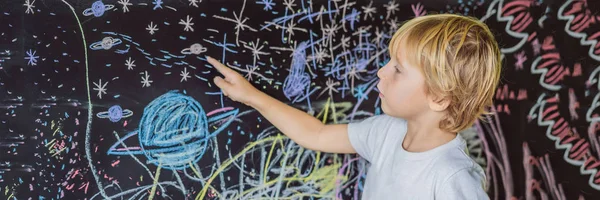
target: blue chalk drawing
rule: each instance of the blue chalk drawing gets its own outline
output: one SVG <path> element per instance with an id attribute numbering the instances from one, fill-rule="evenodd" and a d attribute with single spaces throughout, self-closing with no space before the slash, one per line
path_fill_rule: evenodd
<path id="1" fill-rule="evenodd" d="M 36 53 L 36 51 L 32 51 L 31 49 L 26 52 L 27 56 L 27 57 L 24 58 L 28 60 L 28 65 L 35 66 L 37 63 L 37 59 L 40 57 L 35 55 Z"/>
<path id="2" fill-rule="evenodd" d="M 155 5 L 153 8 L 153 10 L 155 10 L 159 8 L 163 9 L 162 8 L 162 4 L 165 3 L 161 0 L 155 0 L 151 3 Z"/>
<path id="3" fill-rule="evenodd" d="M 263 10 L 268 11 L 273 9 L 273 6 L 275 6 L 275 3 L 273 3 L 273 0 L 260 0 L 262 1 L 258 1 L 255 3 L 260 4 L 264 5 L 264 6 Z"/>
<path id="4" fill-rule="evenodd" d="M 129 117 L 133 115 L 133 112 L 131 110 L 127 109 L 123 110 L 119 105 L 113 105 L 107 110 L 109 111 L 100 112 L 95 115 L 99 118 L 107 118 L 112 122 L 117 122 L 124 118 L 125 118 Z"/>
<path id="5" fill-rule="evenodd" d="M 93 3 L 91 7 L 84 10 L 83 15 L 85 16 L 89 16 L 93 14 L 95 17 L 99 17 L 103 15 L 104 14 L 106 10 L 110 10 L 114 8 L 114 5 L 106 5 L 101 1 L 97 1 Z"/>
<path id="6" fill-rule="evenodd" d="M 293 53 L 293 56 L 290 73 L 286 78 L 283 85 L 283 91 L 285 96 L 290 100 L 294 99 L 294 102 L 298 100 L 297 96 L 298 97 L 302 97 L 303 93 L 310 83 L 310 79 L 309 75 L 305 71 L 305 64 L 307 59 L 305 51 L 307 47 L 307 42 L 301 42 L 298 46 Z"/>
<path id="7" fill-rule="evenodd" d="M 133 147 L 129 147 L 124 150 L 116 148 L 123 142 L 118 140 L 109 150 L 107 154 L 112 155 L 143 154 L 148 158 L 147 163 L 151 163 L 158 166 L 161 162 L 164 169 L 179 170 L 190 167 L 190 163 L 196 163 L 204 154 L 208 148 L 208 141 L 213 138 L 229 125 L 237 114 L 239 109 L 230 109 L 226 112 L 212 115 L 207 120 L 207 115 L 198 101 L 188 96 L 176 91 L 171 91 L 155 99 L 146 106 L 140 120 L 138 130 L 123 137 L 121 140 L 126 140 L 137 134 L 139 142 L 139 148 Z M 223 121 L 225 122 L 219 123 L 220 127 L 212 133 L 208 131 L 209 123 Z"/>

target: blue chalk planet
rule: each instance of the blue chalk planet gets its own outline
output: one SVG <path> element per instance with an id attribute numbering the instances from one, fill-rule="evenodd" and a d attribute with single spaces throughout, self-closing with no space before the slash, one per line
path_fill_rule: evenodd
<path id="1" fill-rule="evenodd" d="M 110 10 L 114 8 L 114 5 L 106 5 L 101 1 L 97 1 L 92 4 L 92 7 L 85 9 L 83 13 L 84 16 L 89 16 L 93 14 L 95 17 L 99 17 L 103 15 L 106 10 Z"/>
<path id="2" fill-rule="evenodd" d="M 112 122 L 117 122 L 121 120 L 123 118 L 131 117 L 133 114 L 133 112 L 131 110 L 127 109 L 123 110 L 119 105 L 113 105 L 107 110 L 109 111 L 100 112 L 95 115 L 99 118 L 107 118 Z"/>
<path id="3" fill-rule="evenodd" d="M 147 163 L 151 163 L 155 165 L 161 165 L 164 169 L 179 170 L 190 167 L 190 164 L 196 163 L 204 154 L 208 147 L 208 141 L 213 138 L 229 125 L 238 113 L 238 109 L 230 107 L 223 108 L 210 112 L 206 114 L 199 102 L 191 97 L 176 91 L 171 91 L 156 98 L 145 107 L 139 125 L 138 130 L 128 134 L 115 143 L 107 152 L 110 155 L 120 155 L 143 154 L 148 158 Z M 125 146 L 124 141 L 137 135 L 139 146 Z M 218 128 L 214 132 L 209 132 L 209 124 L 217 124 Z"/>

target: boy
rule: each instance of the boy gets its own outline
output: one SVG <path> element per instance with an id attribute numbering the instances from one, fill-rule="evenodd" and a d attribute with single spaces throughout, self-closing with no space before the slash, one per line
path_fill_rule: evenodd
<path id="1" fill-rule="evenodd" d="M 370 117 L 358 123 L 325 125 L 310 115 L 287 105 L 257 90 L 239 74 L 211 58 L 207 59 L 225 78 L 216 77 L 213 82 L 222 89 L 225 96 L 255 108 L 284 134 L 303 147 L 318 151 L 334 153 L 357 153 L 371 163 L 367 175 L 362 199 L 488 199 L 484 189 L 485 175 L 481 167 L 466 154 L 466 142 L 457 132 L 469 127 L 483 114 L 487 114 L 485 108 L 492 105 L 493 92 L 498 85 L 501 68 L 501 54 L 494 37 L 486 25 L 474 18 L 450 14 L 435 14 L 410 19 L 394 34 L 389 45 L 390 61 L 378 71 L 379 82 L 377 86 L 384 114 Z"/>

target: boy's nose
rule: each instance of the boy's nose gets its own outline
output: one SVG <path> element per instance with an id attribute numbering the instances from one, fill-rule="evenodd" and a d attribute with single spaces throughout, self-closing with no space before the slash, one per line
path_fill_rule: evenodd
<path id="1" fill-rule="evenodd" d="M 377 75 L 379 78 L 380 79 L 384 79 L 384 70 L 385 66 L 381 68 L 380 68 L 377 73 Z"/>

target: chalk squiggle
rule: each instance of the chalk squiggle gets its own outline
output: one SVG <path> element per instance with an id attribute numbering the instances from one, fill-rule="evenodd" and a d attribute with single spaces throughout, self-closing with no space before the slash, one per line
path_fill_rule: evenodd
<path id="1" fill-rule="evenodd" d="M 489 6 L 486 15 L 479 20 L 484 21 L 495 14 L 498 21 L 507 22 L 505 28 L 505 32 L 513 37 L 520 39 L 520 41 L 512 47 L 508 48 L 501 48 L 501 52 L 504 54 L 516 52 L 519 49 L 525 44 L 530 36 L 530 33 L 520 32 L 516 32 L 512 30 L 512 26 L 515 22 L 515 17 L 511 15 L 507 16 L 502 16 L 504 11 L 505 11 L 504 0 L 494 0 Z M 522 29 L 518 29 L 519 31 Z"/>
<path id="2" fill-rule="evenodd" d="M 569 0 L 563 4 L 558 10 L 557 15 L 558 19 L 567 20 L 568 22 L 564 29 L 566 33 L 575 38 L 580 38 L 580 45 L 589 45 L 590 47 L 588 53 L 590 57 L 600 62 L 600 54 L 595 54 L 594 48 L 600 47 L 600 43 L 597 41 L 600 36 L 600 32 L 598 32 L 589 37 L 586 33 L 577 32 L 571 31 L 571 25 L 576 18 L 576 16 L 572 15 L 563 15 L 567 6 L 574 2 L 573 0 Z M 578 20 L 581 17 L 577 17 Z M 592 15 L 592 20 L 594 19 Z"/>
<path id="3" fill-rule="evenodd" d="M 529 115 L 530 119 L 537 118 L 537 125 L 547 127 L 546 136 L 550 139 L 554 140 L 556 149 L 564 150 L 563 159 L 570 164 L 575 166 L 579 166 L 581 175 L 590 175 L 588 182 L 589 186 L 597 190 L 600 190 L 600 185 L 595 180 L 599 175 L 598 165 L 600 165 L 599 160 L 593 154 L 589 141 L 579 136 L 579 134 L 571 132 L 569 123 L 558 115 L 558 107 L 556 104 L 558 101 L 558 96 L 548 97 L 544 94 L 541 94 L 537 100 L 537 102 L 530 111 Z M 588 121 L 593 122 L 597 120 L 600 121 L 600 118 L 596 117 L 592 118 L 589 115 L 595 107 L 592 105 L 590 110 L 588 110 Z M 597 95 L 593 101 L 596 107 L 597 106 L 600 95 Z"/>

